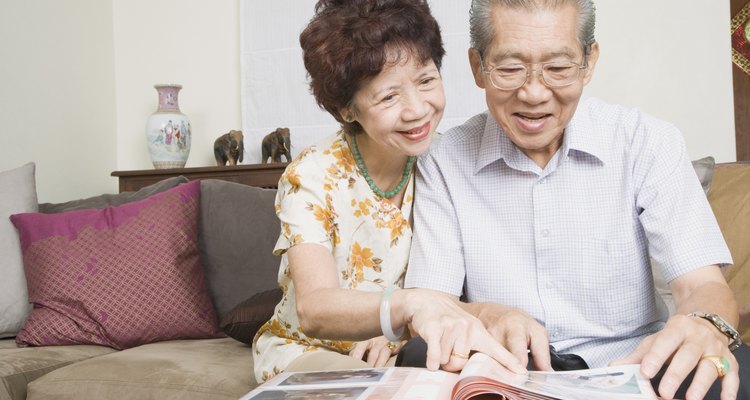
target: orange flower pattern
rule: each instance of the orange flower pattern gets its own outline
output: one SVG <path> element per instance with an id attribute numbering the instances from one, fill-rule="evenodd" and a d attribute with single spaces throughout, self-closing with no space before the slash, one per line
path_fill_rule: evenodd
<path id="1" fill-rule="evenodd" d="M 260 382 L 266 381 L 285 369 L 291 361 L 308 351 L 335 351 L 346 355 L 354 346 L 354 342 L 319 339 L 307 336 L 301 329 L 297 318 L 293 282 L 290 277 L 286 252 L 292 246 L 303 243 L 312 243 L 322 245 L 331 251 L 338 269 L 341 288 L 368 291 L 380 291 L 389 284 L 402 286 L 408 259 L 412 233 L 409 221 L 413 200 L 413 176 L 409 182 L 403 202 L 400 208 L 373 193 L 357 167 L 343 133 L 339 132 L 302 152 L 288 165 L 279 182 L 275 208 L 281 224 L 281 232 L 273 253 L 281 256 L 278 280 L 284 294 L 270 321 L 263 325 L 256 335 L 253 347 L 256 379 Z M 304 267 L 315 268 L 315 264 Z"/>

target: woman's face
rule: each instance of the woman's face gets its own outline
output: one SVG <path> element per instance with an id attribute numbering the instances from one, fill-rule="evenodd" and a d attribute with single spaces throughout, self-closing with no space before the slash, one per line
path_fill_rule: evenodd
<path id="1" fill-rule="evenodd" d="M 392 157 L 395 153 L 401 155 L 418 155 L 427 151 L 430 145 L 432 135 L 442 117 L 445 106 L 445 98 L 440 73 L 432 59 L 423 64 L 413 56 L 401 58 L 398 62 L 386 65 L 378 75 L 366 82 L 354 95 L 354 108 L 352 116 L 362 127 L 365 133 L 357 136 L 358 145 L 362 148 L 366 147 L 368 152 Z"/>

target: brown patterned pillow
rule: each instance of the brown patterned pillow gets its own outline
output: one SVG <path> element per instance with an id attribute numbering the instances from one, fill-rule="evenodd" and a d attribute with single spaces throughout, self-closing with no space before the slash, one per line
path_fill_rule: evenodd
<path id="1" fill-rule="evenodd" d="M 256 294 L 234 307 L 220 322 L 220 326 L 224 333 L 233 338 L 241 342 L 251 345 L 254 337 L 259 328 L 272 317 L 275 307 L 281 300 L 283 293 L 280 287 L 262 292 Z"/>

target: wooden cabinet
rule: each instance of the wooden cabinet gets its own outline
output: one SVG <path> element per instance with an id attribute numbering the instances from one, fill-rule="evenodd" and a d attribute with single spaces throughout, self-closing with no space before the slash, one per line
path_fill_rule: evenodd
<path id="1" fill-rule="evenodd" d="M 164 169 L 157 169 L 122 171 L 113 171 L 111 175 L 119 178 L 119 192 L 134 191 L 167 178 L 181 175 L 191 180 L 198 179 L 218 179 L 253 186 L 265 188 L 277 188 L 278 181 L 288 163 L 272 163 L 270 164 L 255 164 L 231 166 Z"/>

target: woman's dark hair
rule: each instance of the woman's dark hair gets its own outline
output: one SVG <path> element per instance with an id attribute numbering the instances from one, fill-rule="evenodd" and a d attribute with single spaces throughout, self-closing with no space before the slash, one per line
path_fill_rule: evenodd
<path id="1" fill-rule="evenodd" d="M 340 114 L 341 110 L 351 105 L 354 95 L 367 80 L 379 74 L 387 64 L 400 61 L 407 57 L 417 57 L 422 64 L 431 59 L 439 69 L 445 53 L 438 24 L 432 15 L 426 0 L 319 0 L 315 7 L 315 14 L 300 36 L 304 62 L 309 78 L 311 91 L 320 107 L 326 110 L 339 122 L 347 133 L 354 134 L 362 132 L 362 127 L 356 122 L 345 122 Z M 394 50 L 398 55 L 397 60 L 392 59 Z"/>

